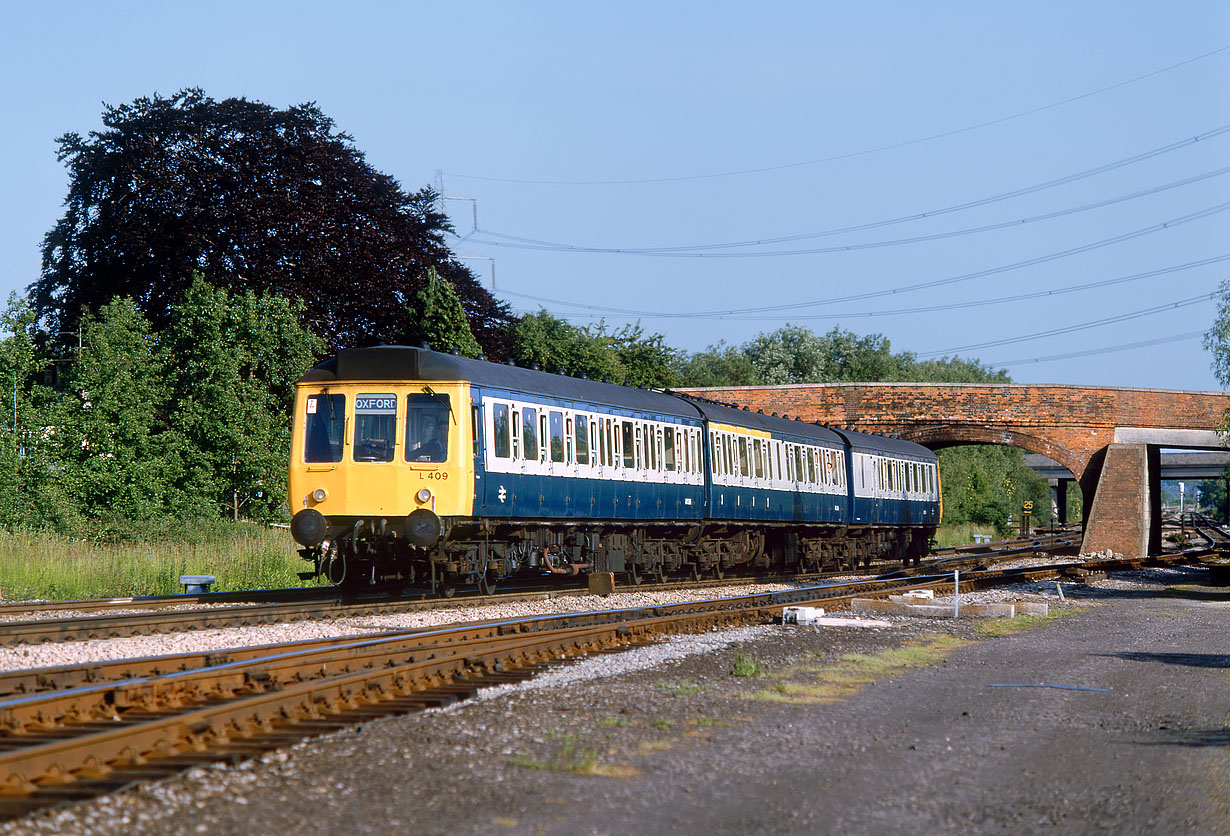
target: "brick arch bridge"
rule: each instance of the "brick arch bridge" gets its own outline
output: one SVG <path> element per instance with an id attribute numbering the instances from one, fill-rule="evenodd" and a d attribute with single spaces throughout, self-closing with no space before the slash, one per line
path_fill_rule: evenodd
<path id="1" fill-rule="evenodd" d="M 877 383 L 873 384 L 809 384 L 749 387 L 722 387 L 682 390 L 712 399 L 799 419 L 906 438 L 935 449 L 965 444 L 1000 444 L 1046 455 L 1066 467 L 1080 484 L 1087 513 L 1084 551 L 1109 548 L 1127 555 L 1149 554 L 1160 548 L 1160 469 L 1157 452 L 1162 448 L 1220 449 L 1222 445 L 1215 429 L 1230 406 L 1230 393 L 1061 385 L 1007 384 Z"/>

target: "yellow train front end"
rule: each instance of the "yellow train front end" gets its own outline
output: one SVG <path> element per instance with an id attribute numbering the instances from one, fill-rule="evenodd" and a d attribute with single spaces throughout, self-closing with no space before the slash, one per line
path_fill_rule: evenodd
<path id="1" fill-rule="evenodd" d="M 385 379 L 338 379 L 334 372 L 313 370 L 297 386 L 289 472 L 289 499 L 294 515 L 290 529 L 304 559 L 313 562 L 313 571 L 300 574 L 306 578 L 323 575 L 337 585 L 381 582 L 434 583 L 433 556 L 437 556 L 450 521 L 472 515 L 474 491 L 473 428 L 470 423 L 470 390 L 467 381 L 422 381 Z"/>

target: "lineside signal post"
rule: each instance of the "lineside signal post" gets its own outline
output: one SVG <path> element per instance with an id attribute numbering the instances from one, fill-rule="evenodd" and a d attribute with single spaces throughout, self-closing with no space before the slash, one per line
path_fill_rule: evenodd
<path id="1" fill-rule="evenodd" d="M 1023 537 L 1029 535 L 1031 529 L 1030 524 L 1033 505 L 1033 500 L 1024 500 L 1022 507 L 1022 511 L 1020 529 L 1020 535 Z"/>

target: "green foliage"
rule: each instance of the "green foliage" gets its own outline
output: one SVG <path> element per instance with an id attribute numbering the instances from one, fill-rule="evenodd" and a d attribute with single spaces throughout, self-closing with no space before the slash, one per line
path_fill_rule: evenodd
<path id="1" fill-rule="evenodd" d="M 762 665 L 754 658 L 741 653 L 736 653 L 732 666 L 732 676 L 739 678 L 759 678 L 764 676 L 764 671 Z"/>
<path id="2" fill-rule="evenodd" d="M 1010 533 L 1008 517 L 1019 520 L 1024 501 L 1033 500 L 1033 522 L 1037 525 L 1049 523 L 1052 517 L 1049 484 L 1023 464 L 1024 452 L 1016 448 L 988 445 L 946 448 L 938 451 L 944 503 L 944 523 L 956 525 L 970 523 L 978 526 L 993 527 L 1000 536 Z"/>
<path id="3" fill-rule="evenodd" d="M 608 379 L 613 383 L 656 388 L 670 387 L 675 382 L 676 352 L 665 344 L 664 338 L 661 334 L 646 335 L 639 325 L 625 327 L 617 331 L 607 331 L 606 323 L 580 328 L 552 315 L 544 309 L 535 314 L 526 314 L 521 318 L 513 332 L 513 356 L 520 365 L 537 365 L 544 370 L 601 380 Z"/>
<path id="4" fill-rule="evenodd" d="M 62 485 L 79 513 L 90 518 L 150 519 L 173 502 L 173 486 L 179 475 L 182 447 L 174 432 L 169 432 L 162 410 L 167 401 L 166 376 L 147 322 L 130 299 L 116 299 L 82 321 L 82 351 L 64 374 L 64 395 L 45 413 L 52 444 L 47 445 Z"/>
<path id="5" fill-rule="evenodd" d="M 881 334 L 859 335 L 836 327 L 821 336 L 805 328 L 789 324 L 773 332 L 761 334 L 738 348 L 720 342 L 702 352 L 680 358 L 677 366 L 683 387 L 797 384 L 841 382 L 1010 382 L 1005 370 L 995 371 L 974 360 L 966 360 L 956 357 L 919 361 L 909 352 L 893 353 L 888 339 Z"/>
<path id="6" fill-rule="evenodd" d="M 511 311 L 487 292 L 445 246 L 444 235 L 452 229 L 431 188 L 408 194 L 393 178 L 372 168 L 348 136 L 312 103 L 281 109 L 239 97 L 216 101 L 199 89 L 184 89 L 169 97 L 143 97 L 121 106 L 104 106 L 101 130 L 59 137 L 59 158 L 70 171 L 64 216 L 44 238 L 42 275 L 30 290 L 33 306 L 52 332 L 74 330 L 83 310 L 95 312 L 118 296 L 132 298 L 157 331 L 169 325 L 171 310 L 191 284 L 194 271 L 201 270 L 216 285 L 241 296 L 246 290 L 303 299 L 305 322 L 335 349 L 393 340 L 404 326 L 404 310 L 422 287 L 430 266 L 456 289 L 477 336 L 491 357 L 504 357 Z"/>
<path id="7" fill-rule="evenodd" d="M 1220 521 L 1226 521 L 1228 512 L 1227 501 L 1227 488 L 1230 474 L 1218 479 L 1201 480 L 1196 486 L 1199 492 L 1198 510 Z"/>
<path id="8" fill-rule="evenodd" d="M 172 311 L 168 328 L 156 334 L 132 300 L 116 299 L 83 318 L 81 333 L 53 364 L 60 371 L 53 387 L 43 379 L 49 361 L 39 352 L 32 311 L 14 298 L 2 320 L 9 334 L 0 343 L 0 370 L 14 381 L 13 423 L 0 434 L 0 526 L 41 528 L 95 541 L 126 540 L 137 523 L 147 529 L 167 520 L 235 514 L 262 520 L 284 518 L 286 457 L 294 382 L 309 368 L 323 344 L 298 325 L 301 303 L 249 291 L 236 295 L 211 286 L 198 276 Z"/>
<path id="9" fill-rule="evenodd" d="M 182 440 L 185 457 L 180 485 L 186 499 L 202 513 L 237 512 L 259 519 L 277 518 L 285 501 L 285 473 L 295 381 L 311 366 L 315 355 L 323 348 L 321 341 L 297 325 L 303 303 L 248 291 L 237 295 L 211 286 L 198 275 L 181 302 L 173 309 L 171 323 L 162 336 L 161 355 L 168 374 L 168 422 Z"/>
<path id="10" fill-rule="evenodd" d="M 115 539 L 98 540 L 64 536 L 24 526 L 9 529 L 0 541 L 0 599 L 66 599 L 182 593 L 178 578 L 183 574 L 212 574 L 218 579 L 212 591 L 297 587 L 302 563 L 284 532 L 244 523 L 174 521 L 126 527 Z"/>
<path id="11" fill-rule="evenodd" d="M 1221 282 L 1217 291 L 1218 307 L 1216 319 L 1210 329 L 1205 333 L 1203 342 L 1205 349 L 1212 353 L 1212 365 L 1215 375 L 1224 388 L 1230 388 L 1230 278 Z"/>
<path id="12" fill-rule="evenodd" d="M 433 267 L 428 269 L 428 280 L 416 295 L 416 305 L 407 309 L 410 319 L 404 342 L 415 346 L 425 341 L 438 351 L 449 351 L 455 349 L 467 357 L 477 357 L 483 352 L 471 330 L 460 300 L 453 286 L 439 276 Z"/>

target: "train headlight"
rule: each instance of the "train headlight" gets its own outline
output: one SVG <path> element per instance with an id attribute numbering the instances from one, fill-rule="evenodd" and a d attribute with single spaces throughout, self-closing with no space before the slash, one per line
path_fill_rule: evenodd
<path id="1" fill-rule="evenodd" d="M 323 502 L 327 497 L 327 492 L 322 488 L 318 488 L 311 495 L 313 500 L 318 503 Z"/>
<path id="2" fill-rule="evenodd" d="M 319 512 L 314 509 L 302 509 L 294 515 L 290 526 L 293 539 L 301 545 L 310 548 L 316 547 L 323 541 L 328 531 L 329 524 L 326 518 Z"/>
<path id="3" fill-rule="evenodd" d="M 422 488 L 417 492 L 416 497 L 420 503 L 427 503 L 431 498 L 431 491 L 427 488 Z"/>

